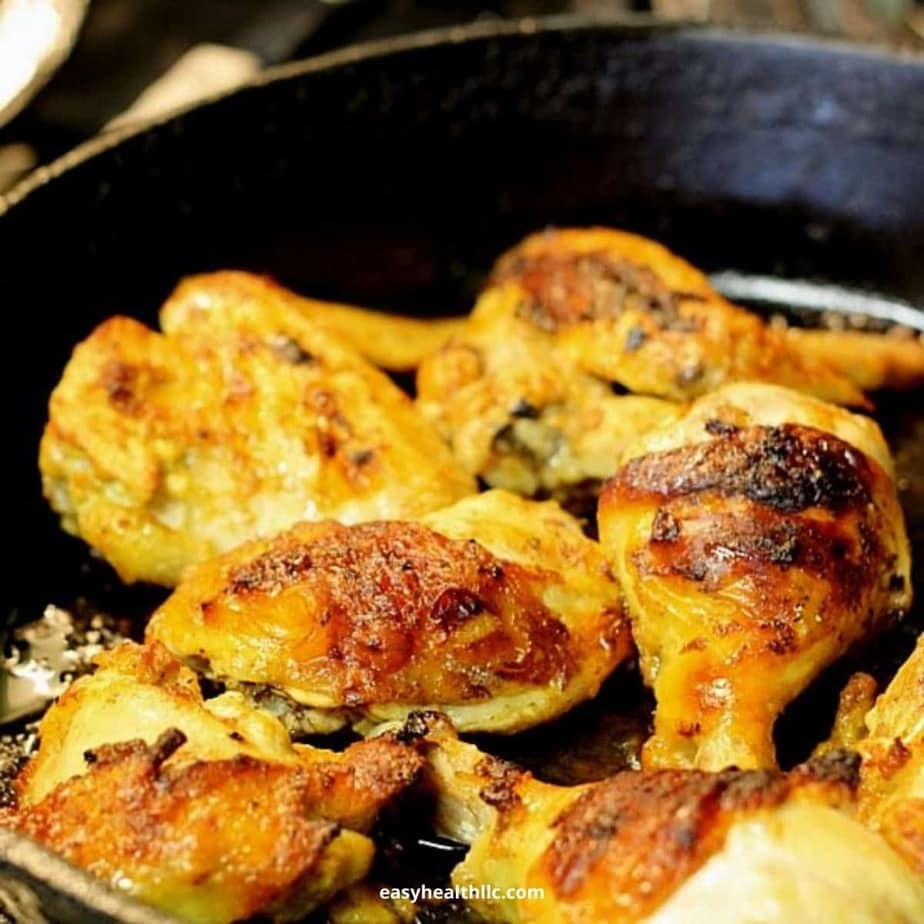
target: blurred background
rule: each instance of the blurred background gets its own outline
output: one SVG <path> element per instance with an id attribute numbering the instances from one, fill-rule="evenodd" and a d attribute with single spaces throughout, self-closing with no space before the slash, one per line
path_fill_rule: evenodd
<path id="1" fill-rule="evenodd" d="M 350 43 L 486 19 L 572 13 L 613 16 L 626 11 L 649 13 L 664 19 L 735 24 L 757 24 L 790 31 L 838 36 L 849 40 L 924 48 L 924 0 L 599 0 L 506 0 L 502 2 L 463 2 L 448 0 L 93 0 L 0 0 L 0 194 L 25 174 L 101 131 L 143 120 L 247 80 L 265 66 L 336 49 Z"/>

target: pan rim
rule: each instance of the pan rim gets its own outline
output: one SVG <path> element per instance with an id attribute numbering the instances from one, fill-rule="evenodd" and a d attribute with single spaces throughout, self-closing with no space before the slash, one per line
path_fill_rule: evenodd
<path id="1" fill-rule="evenodd" d="M 647 34 L 721 42 L 733 41 L 773 46 L 783 49 L 812 49 L 830 54 L 910 66 L 924 71 L 924 51 L 887 42 L 856 43 L 837 37 L 786 32 L 748 24 L 717 24 L 683 20 L 667 21 L 645 13 L 617 13 L 613 14 L 570 14 L 477 22 L 357 43 L 315 56 L 269 67 L 237 87 L 214 94 L 155 118 L 95 135 L 26 176 L 0 197 L 0 219 L 55 179 L 141 135 L 242 93 L 367 60 L 386 59 L 392 56 L 447 45 L 459 45 L 498 38 L 556 33 L 577 34 L 594 31 L 643 36 Z"/>

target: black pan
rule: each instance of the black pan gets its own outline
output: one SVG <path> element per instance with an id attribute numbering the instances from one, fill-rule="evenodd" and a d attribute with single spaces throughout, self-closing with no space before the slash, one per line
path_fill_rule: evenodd
<path id="1" fill-rule="evenodd" d="M 771 307 L 831 308 L 924 326 L 924 216 L 924 62 L 919 58 L 822 42 L 634 21 L 614 23 L 559 21 L 481 25 L 352 49 L 274 71 L 248 88 L 132 135 L 94 141 L 0 200 L 0 299 L 10 335 L 6 349 L 13 417 L 7 440 L 7 560 L 3 587 L 10 620 L 34 619 L 48 601 L 67 605 L 80 596 L 126 611 L 145 607 L 145 590 L 123 590 L 66 535 L 41 500 L 35 454 L 48 395 L 75 344 L 105 317 L 118 311 L 153 323 L 158 304 L 184 273 L 235 266 L 269 273 L 305 293 L 425 314 L 465 311 L 491 259 L 524 233 L 549 224 L 609 224 L 654 236 L 710 272 L 735 295 Z M 29 843 L 0 831 L 0 893 L 15 887 L 49 919 L 80 922 L 164 920 L 54 861 Z M 885 421 L 902 452 L 908 499 L 921 489 L 919 395 L 879 399 Z M 593 756 L 602 728 L 597 713 L 584 711 L 554 736 L 577 753 Z M 560 751 L 542 752 L 549 735 L 525 738 L 518 755 L 562 776 Z M 824 722 L 832 695 L 815 693 Z M 920 535 L 922 516 L 908 503 L 913 531 Z M 908 650 L 901 634 L 886 645 L 889 652 Z"/>

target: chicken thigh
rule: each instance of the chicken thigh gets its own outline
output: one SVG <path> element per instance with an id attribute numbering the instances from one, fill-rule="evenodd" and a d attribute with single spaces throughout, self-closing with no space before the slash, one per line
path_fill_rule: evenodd
<path id="1" fill-rule="evenodd" d="M 600 495 L 599 518 L 601 541 L 623 583 L 644 674 L 657 699 L 654 734 L 643 750 L 645 767 L 747 768 L 776 766 L 771 730 L 780 711 L 837 657 L 884 626 L 911 604 L 909 547 L 887 447 L 875 422 L 802 394 L 774 386 L 739 383 L 696 401 L 680 421 L 649 433 L 629 449 L 624 463 Z"/>
<path id="2" fill-rule="evenodd" d="M 45 493 L 67 530 L 80 536 L 112 563 L 122 578 L 174 585 L 186 566 L 300 521 L 335 517 L 345 522 L 417 515 L 449 504 L 476 489 L 473 480 L 459 469 L 437 434 L 419 417 L 411 401 L 388 378 L 289 303 L 244 287 L 229 299 L 199 298 L 181 288 L 161 312 L 162 335 L 128 318 L 111 318 L 78 347 L 50 401 L 50 418 L 41 444 L 40 463 Z"/>
<path id="3" fill-rule="evenodd" d="M 346 526 L 334 522 L 304 523 L 273 539 L 247 544 L 225 556 L 196 567 L 152 618 L 147 635 L 198 669 L 280 711 L 303 731 L 325 732 L 349 722 L 361 730 L 425 706 L 440 706 L 465 730 L 514 732 L 553 718 L 596 693 L 604 679 L 632 650 L 621 594 L 600 550 L 556 504 L 529 501 L 494 490 L 414 521 L 388 521 Z"/>
<path id="4" fill-rule="evenodd" d="M 194 922 L 221 924 L 260 913 L 278 920 L 295 920 L 367 873 L 375 848 L 365 835 L 382 807 L 416 780 L 423 762 L 412 749 L 385 738 L 357 743 L 341 754 L 291 744 L 280 722 L 248 706 L 236 692 L 203 701 L 195 676 L 158 645 L 142 647 L 127 643 L 101 658 L 98 672 L 75 682 L 41 720 L 39 750 L 20 774 L 18 804 L 3 822 L 32 837 L 76 865 L 150 903 Z"/>

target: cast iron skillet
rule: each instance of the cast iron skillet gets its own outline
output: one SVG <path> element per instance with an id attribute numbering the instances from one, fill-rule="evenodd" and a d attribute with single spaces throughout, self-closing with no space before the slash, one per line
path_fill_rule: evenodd
<path id="1" fill-rule="evenodd" d="M 303 292 L 426 314 L 466 311 L 481 274 L 499 252 L 526 232 L 551 224 L 606 224 L 651 234 L 708 271 L 733 270 L 740 295 L 766 277 L 811 280 L 784 297 L 849 310 L 857 305 L 827 283 L 870 295 L 861 308 L 924 326 L 924 250 L 924 63 L 919 59 L 807 40 L 626 21 L 604 23 L 557 20 L 480 25 L 348 50 L 274 71 L 246 89 L 129 136 L 90 143 L 0 201 L 0 300 L 7 328 L 8 407 L 6 537 L 13 540 L 4 574 L 5 609 L 11 620 L 33 619 L 45 604 L 94 596 L 115 607 L 137 607 L 145 591 L 120 589 L 59 527 L 41 499 L 35 456 L 47 398 L 73 346 L 104 318 L 120 311 L 153 323 L 157 307 L 180 276 L 230 266 L 267 272 Z M 111 892 L 25 841 L 0 830 L 0 894 L 16 890 L 21 909 L 31 905 L 51 920 L 161 922 L 167 918 Z M 901 440 L 916 426 L 919 395 L 881 402 Z M 912 492 L 921 486 L 914 454 L 906 464 Z M 757 298 L 771 304 L 781 298 L 771 289 Z"/>

